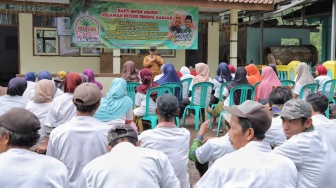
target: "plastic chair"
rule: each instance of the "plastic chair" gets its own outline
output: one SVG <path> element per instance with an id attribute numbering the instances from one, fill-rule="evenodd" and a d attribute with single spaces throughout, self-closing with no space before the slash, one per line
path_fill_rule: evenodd
<path id="1" fill-rule="evenodd" d="M 328 107 L 325 113 L 326 113 L 326 117 L 329 118 L 330 114 L 329 116 L 329 104 L 331 101 L 334 105 L 336 102 L 334 98 L 334 94 L 336 83 L 336 79 L 331 79 L 333 80 L 330 80 L 324 83 L 322 90 L 322 94 L 326 95 L 327 96 L 329 100 L 328 105 Z M 329 93 L 326 92 L 327 86 L 329 84 L 330 84 Z"/>
<path id="2" fill-rule="evenodd" d="M 149 112 L 150 100 L 151 99 L 150 96 L 151 94 L 157 92 L 157 97 L 160 97 L 162 94 L 167 93 L 172 93 L 172 91 L 170 87 L 163 86 L 159 86 L 159 87 L 152 88 L 147 91 L 146 96 L 146 107 L 145 114 L 146 115 L 142 116 L 142 120 L 147 120 L 151 122 L 151 128 L 154 129 L 156 127 L 158 119 L 157 115 L 155 113 L 151 113 Z"/>
<path id="3" fill-rule="evenodd" d="M 195 117 L 194 115 L 195 121 L 195 130 L 198 131 L 199 129 L 199 118 L 201 109 L 205 109 L 207 106 L 207 98 L 210 98 L 210 96 L 214 86 L 213 83 L 207 82 L 202 82 L 194 85 L 193 84 L 192 91 L 192 95 L 190 103 L 190 105 L 187 105 L 184 110 L 182 118 L 183 118 L 183 126 L 185 126 L 185 119 L 186 113 L 188 109 L 192 109 L 195 110 Z M 196 104 L 195 97 L 195 93 L 198 92 L 200 93 L 200 99 L 199 104 Z M 201 112 L 203 123 L 205 120 L 205 115 L 202 113 Z"/>
<path id="4" fill-rule="evenodd" d="M 187 78 L 183 80 L 182 79 L 181 83 L 183 87 L 182 96 L 182 98 L 187 98 L 189 95 L 189 90 L 190 92 L 189 88 L 193 78 Z"/>
<path id="5" fill-rule="evenodd" d="M 173 96 L 174 94 L 175 96 L 175 92 L 177 91 L 177 88 L 179 93 L 180 99 L 181 101 L 182 99 L 182 84 L 174 82 L 169 82 L 171 83 L 166 83 L 161 85 L 161 86 L 165 86 L 171 88 Z M 178 128 L 179 126 L 180 128 L 180 124 L 179 119 L 178 117 L 175 117 L 175 122 Z"/>
<path id="6" fill-rule="evenodd" d="M 234 93 L 239 90 L 241 91 L 241 93 L 239 99 L 239 104 L 234 104 L 237 105 L 241 104 L 245 101 L 249 99 L 249 91 L 252 94 L 254 90 L 254 87 L 248 84 L 244 84 L 242 85 L 236 86 L 231 89 L 230 92 L 230 97 L 229 106 L 233 106 L 234 105 L 233 100 L 234 102 Z M 219 136 L 220 132 L 222 116 L 227 112 L 225 110 L 221 112 L 218 121 L 217 132 L 217 136 Z M 225 128 L 225 124 L 223 122 L 223 128 Z"/>
<path id="7" fill-rule="evenodd" d="M 256 95 L 257 88 L 261 82 L 261 81 L 258 82 L 253 85 L 253 93 L 251 99 L 252 100 L 254 100 Z"/>
<path id="8" fill-rule="evenodd" d="M 307 84 L 302 87 L 299 94 L 299 98 L 302 99 L 303 99 L 303 95 L 305 90 L 308 89 L 310 89 L 310 93 L 316 93 L 318 89 L 319 85 L 320 84 L 314 83 L 310 83 L 312 84 Z"/>
<path id="9" fill-rule="evenodd" d="M 215 109 L 213 108 L 220 102 L 223 100 L 223 96 L 224 88 L 232 81 L 228 81 L 226 82 L 221 84 L 219 92 L 219 99 L 217 104 L 212 104 L 211 107 L 211 109 Z M 209 125 L 209 129 L 212 129 L 212 122 L 210 121 Z M 208 115 L 208 117 L 211 121 L 212 116 L 209 112 Z"/>
<path id="10" fill-rule="evenodd" d="M 133 109 L 135 105 L 135 88 L 141 84 L 137 82 L 127 82 L 127 95 L 132 99 L 133 103 Z"/>
<path id="11" fill-rule="evenodd" d="M 283 87 L 284 86 L 289 86 L 293 88 L 295 84 L 295 82 L 291 80 L 280 80 L 280 81 Z"/>

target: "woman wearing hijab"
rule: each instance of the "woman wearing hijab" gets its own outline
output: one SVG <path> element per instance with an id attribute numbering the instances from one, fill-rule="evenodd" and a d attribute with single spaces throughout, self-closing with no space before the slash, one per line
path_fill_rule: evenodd
<path id="1" fill-rule="evenodd" d="M 84 83 L 88 82 L 88 76 L 82 73 L 79 73 L 79 74 L 82 78 L 82 83 Z"/>
<path id="2" fill-rule="evenodd" d="M 326 67 L 322 65 L 318 65 L 316 68 L 316 69 L 315 73 L 317 77 L 316 76 L 315 80 L 319 85 L 318 92 L 321 93 L 323 88 L 323 85 L 328 81 L 332 79 L 327 75 L 327 71 Z M 330 91 L 330 87 L 331 87 L 329 83 L 326 87 L 326 94 L 328 95 Z"/>
<path id="3" fill-rule="evenodd" d="M 300 91 L 303 86 L 308 84 L 315 83 L 315 81 L 309 70 L 308 66 L 306 63 L 302 62 L 303 63 L 298 64 L 297 69 L 297 74 L 295 82 L 295 85 L 293 91 L 293 98 L 298 98 Z M 304 99 L 310 94 L 310 90 L 308 89 L 306 89 L 303 94 L 303 99 Z"/>
<path id="4" fill-rule="evenodd" d="M 38 81 L 42 80 L 43 79 L 52 80 L 52 75 L 47 71 L 42 71 L 38 73 Z M 54 93 L 53 98 L 55 98 L 63 94 L 64 93 L 61 89 L 57 88 L 55 91 L 55 95 Z M 36 93 L 32 90 L 30 93 L 30 99 L 31 101 L 34 97 L 34 93 Z"/>
<path id="5" fill-rule="evenodd" d="M 213 81 L 214 86 L 213 90 L 215 90 L 215 93 L 212 95 L 211 96 L 209 106 L 210 108 L 212 104 L 217 104 L 219 100 L 219 97 L 220 93 L 219 93 L 221 85 L 226 82 L 232 80 L 232 77 L 230 73 L 228 65 L 224 62 L 223 62 L 219 64 L 217 71 L 217 75 Z"/>
<path id="6" fill-rule="evenodd" d="M 196 84 L 202 82 L 208 82 L 212 83 L 213 82 L 209 75 L 210 75 L 209 68 L 207 64 L 201 63 L 197 63 L 195 66 L 197 75 L 194 77 L 189 87 L 190 92 L 191 91 L 194 84 Z M 180 112 L 179 117 L 181 118 L 183 114 L 185 107 L 190 104 L 191 97 L 189 98 L 185 98 L 181 101 L 180 106 Z M 201 93 L 196 90 L 196 91 L 194 94 L 194 103 L 197 105 L 199 105 L 200 101 L 200 97 Z M 206 103 L 209 103 L 212 90 L 208 89 L 207 96 L 208 96 L 207 99 Z"/>
<path id="7" fill-rule="evenodd" d="M 262 80 L 262 78 L 257 67 L 253 64 L 250 64 L 245 67 L 247 74 L 248 78 L 247 79 L 248 81 L 252 86 L 258 82 Z"/>
<path id="8" fill-rule="evenodd" d="M 54 78 L 55 86 L 63 91 L 64 89 L 64 81 L 67 74 L 67 72 L 63 71 L 62 71 L 58 72 L 58 73 L 55 79 Z"/>
<path id="9" fill-rule="evenodd" d="M 277 76 L 272 68 L 273 67 L 267 66 L 269 67 L 263 67 L 262 69 L 262 73 L 263 79 L 260 84 L 256 93 L 256 98 L 259 102 L 259 100 L 268 99 L 269 93 L 273 90 L 273 86 L 281 86 L 281 83 Z"/>
<path id="10" fill-rule="evenodd" d="M 101 89 L 99 90 L 103 90 L 103 87 L 101 83 L 95 80 L 94 76 L 94 72 L 90 69 L 86 69 L 83 71 L 83 75 L 84 74 L 88 76 L 88 82 L 93 83 L 94 83 Z"/>
<path id="11" fill-rule="evenodd" d="M 236 69 L 233 65 L 229 64 L 231 65 L 228 65 L 232 78 L 233 81 L 235 77 L 235 73 Z"/>
<path id="12" fill-rule="evenodd" d="M 25 107 L 29 100 L 22 96 L 27 87 L 27 82 L 26 80 L 22 78 L 17 77 L 12 79 L 11 79 L 8 84 L 7 95 L 1 96 L 0 99 L 0 115 L 1 115 L 11 109 L 17 107 L 21 108 L 25 108 Z"/>
<path id="13" fill-rule="evenodd" d="M 163 76 L 156 82 L 160 85 L 162 85 L 166 83 L 180 83 L 181 85 L 181 81 L 176 72 L 174 66 L 170 63 L 166 63 L 168 64 L 165 64 L 162 73 L 163 71 Z M 177 97 L 178 101 L 179 103 L 181 99 L 180 93 L 180 90 L 181 89 L 177 88 L 175 90 L 175 96 Z"/>
<path id="14" fill-rule="evenodd" d="M 140 80 L 136 73 L 135 69 L 135 65 L 133 61 L 127 61 L 123 66 L 123 68 L 122 75 L 119 77 L 125 79 L 127 83 L 128 82 L 139 82 Z"/>
<path id="15" fill-rule="evenodd" d="M 139 132 L 143 132 L 143 126 L 141 121 L 141 117 L 145 115 L 146 105 L 146 94 L 148 90 L 154 87 L 158 87 L 159 85 L 155 82 L 153 81 L 151 69 L 145 68 L 140 71 L 141 85 L 137 86 L 135 90 L 136 90 L 135 99 L 135 104 L 136 108 L 133 110 L 134 116 L 133 120 L 137 124 Z M 156 105 L 157 93 L 153 93 L 150 96 L 149 112 L 154 114 L 156 107 Z"/>
<path id="16" fill-rule="evenodd" d="M 33 100 L 28 102 L 26 106 L 26 109 L 30 111 L 37 116 L 41 124 L 41 127 L 38 132 L 40 136 L 39 140 L 35 146 L 33 146 L 33 150 L 37 152 L 38 153 L 45 153 L 47 146 L 46 138 L 45 123 L 45 119 L 47 115 L 48 111 L 51 106 L 54 94 L 56 89 L 54 84 L 53 81 L 45 79 L 41 79 L 36 85 L 35 90 L 35 94 Z"/>
<path id="17" fill-rule="evenodd" d="M 24 78 L 27 82 L 27 87 L 25 91 L 22 96 L 26 98 L 28 100 L 32 99 L 33 97 L 29 96 L 32 94 L 30 93 L 34 93 L 34 91 L 36 84 L 36 73 L 33 72 L 29 72 L 25 74 Z"/>
<path id="18" fill-rule="evenodd" d="M 100 105 L 94 116 L 95 118 L 104 122 L 109 122 L 107 123 L 113 126 L 129 124 L 134 125 L 136 124 L 132 123 L 133 117 L 133 103 L 131 98 L 127 96 L 127 84 L 125 80 L 121 78 L 117 78 L 112 81 L 112 82 L 109 90 L 106 97 L 102 98 L 100 102 Z M 132 127 L 136 129 L 136 126 L 132 126 Z"/>
<path id="19" fill-rule="evenodd" d="M 185 67 L 187 66 L 182 66 L 180 70 L 180 72 L 182 75 L 183 76 L 179 79 L 182 81 L 185 79 L 189 78 L 193 78 L 196 76 L 191 75 L 189 68 Z"/>

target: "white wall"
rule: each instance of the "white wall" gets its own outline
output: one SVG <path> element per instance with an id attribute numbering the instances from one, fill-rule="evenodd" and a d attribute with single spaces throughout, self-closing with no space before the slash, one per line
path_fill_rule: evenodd
<path id="1" fill-rule="evenodd" d="M 213 78 L 216 76 L 216 72 L 218 67 L 219 61 L 219 23 L 217 22 L 212 22 L 214 23 L 209 22 L 208 25 L 208 45 L 207 58 L 207 62 L 209 67 L 210 73 L 210 77 Z"/>

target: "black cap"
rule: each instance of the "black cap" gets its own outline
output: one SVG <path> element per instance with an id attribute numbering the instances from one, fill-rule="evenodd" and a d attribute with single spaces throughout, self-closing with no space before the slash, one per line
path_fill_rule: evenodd
<path id="1" fill-rule="evenodd" d="M 118 139 L 121 138 L 127 137 L 136 139 L 137 141 L 138 139 L 138 135 L 134 129 L 129 125 L 117 125 L 119 126 L 115 126 L 110 129 L 108 135 L 108 140 L 109 144 Z"/>
<path id="2" fill-rule="evenodd" d="M 185 19 L 185 20 L 189 20 L 188 19 L 192 22 L 192 16 L 191 15 L 187 15 Z"/>
<path id="3" fill-rule="evenodd" d="M 157 107 L 160 113 L 161 114 L 167 117 L 178 115 L 176 113 L 176 111 L 178 108 L 178 102 L 177 97 L 169 93 L 166 93 L 162 95 L 157 99 Z"/>
<path id="4" fill-rule="evenodd" d="M 151 47 L 150 45 L 150 50 L 156 50 L 156 46 L 152 45 Z"/>
<path id="5" fill-rule="evenodd" d="M 38 118 L 31 112 L 23 108 L 13 108 L 0 116 L 0 126 L 2 126 L 7 129 L 15 133 L 28 134 L 40 129 L 40 122 Z"/>

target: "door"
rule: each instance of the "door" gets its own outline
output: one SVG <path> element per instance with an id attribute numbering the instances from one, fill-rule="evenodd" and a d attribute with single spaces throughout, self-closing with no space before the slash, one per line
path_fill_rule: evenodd
<path id="1" fill-rule="evenodd" d="M 186 61 L 185 63 L 187 67 L 193 66 L 191 67 L 195 68 L 195 63 L 201 63 L 199 62 L 208 63 L 206 62 L 207 58 L 207 33 L 203 32 L 199 32 L 198 35 L 198 49 L 196 50 L 185 50 L 186 54 Z"/>

